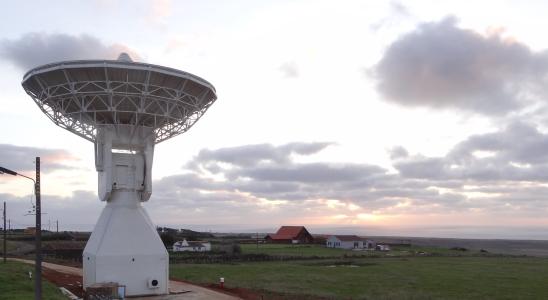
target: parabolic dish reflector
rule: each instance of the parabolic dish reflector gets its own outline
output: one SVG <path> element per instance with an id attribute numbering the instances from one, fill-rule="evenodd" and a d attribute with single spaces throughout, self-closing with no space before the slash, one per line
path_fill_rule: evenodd
<path id="1" fill-rule="evenodd" d="M 217 98 L 215 88 L 207 81 L 197 76 L 175 69 L 143 63 L 136 63 L 122 57 L 118 60 L 96 60 L 68 61 L 49 64 L 35 68 L 26 73 L 22 83 L 23 87 L 45 114 L 56 124 L 90 141 L 95 142 L 98 127 L 112 125 L 130 125 L 152 128 L 155 135 L 155 144 L 187 131 L 205 112 Z"/>

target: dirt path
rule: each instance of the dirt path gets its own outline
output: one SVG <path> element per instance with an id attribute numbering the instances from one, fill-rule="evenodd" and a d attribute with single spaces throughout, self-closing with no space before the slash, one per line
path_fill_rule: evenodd
<path id="1" fill-rule="evenodd" d="M 170 291 L 170 295 L 143 297 L 133 297 L 130 299 L 139 300 L 223 300 L 237 300 L 242 298 L 232 295 L 226 292 L 218 291 L 195 285 L 186 282 L 170 280 L 169 287 Z M 82 282 L 82 269 L 44 262 L 43 265 L 43 276 L 49 281 L 61 287 L 64 287 L 79 297 L 83 297 Z M 10 258 L 12 260 L 34 265 L 34 261 L 22 259 Z"/>
<path id="2" fill-rule="evenodd" d="M 56 264 L 46 262 L 42 262 L 42 267 L 50 269 L 59 272 L 78 276 L 82 277 L 82 269 L 80 268 L 72 267 Z M 28 264 L 34 265 L 34 260 L 21 259 L 17 258 L 9 258 L 9 260 L 17 261 L 22 262 Z"/>

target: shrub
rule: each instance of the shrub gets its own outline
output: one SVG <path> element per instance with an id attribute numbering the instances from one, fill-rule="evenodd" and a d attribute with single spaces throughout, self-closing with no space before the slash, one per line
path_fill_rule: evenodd
<path id="1" fill-rule="evenodd" d="M 162 233 L 161 232 L 160 237 L 166 248 L 168 247 L 172 247 L 175 241 L 175 236 L 169 233 Z"/>
<path id="2" fill-rule="evenodd" d="M 225 244 L 220 244 L 218 247 L 218 251 L 227 255 L 238 255 L 242 253 L 242 250 L 239 244 L 235 243 L 229 243 Z"/>

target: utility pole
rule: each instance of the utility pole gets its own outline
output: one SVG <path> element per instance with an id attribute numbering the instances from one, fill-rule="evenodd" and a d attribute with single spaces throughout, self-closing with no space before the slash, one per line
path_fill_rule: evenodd
<path id="1" fill-rule="evenodd" d="M 56 222 L 56 233 L 59 233 L 59 223 L 57 219 Z"/>
<path id="2" fill-rule="evenodd" d="M 40 178 L 40 157 L 36 157 L 36 177 L 35 186 L 36 208 L 36 230 L 35 249 L 36 253 L 35 270 L 35 300 L 42 300 L 42 282 L 41 278 L 42 268 L 41 238 L 41 201 Z"/>
<path id="3" fill-rule="evenodd" d="M 6 203 L 4 200 L 3 207 L 3 262 L 6 263 L 7 261 L 7 257 L 6 259 L 7 253 L 7 245 L 6 241 L 7 237 L 6 232 L 7 232 L 6 227 Z"/>
<path id="4" fill-rule="evenodd" d="M 36 200 L 36 205 L 35 209 L 36 217 L 35 250 L 36 254 L 35 267 L 35 300 L 42 300 L 42 286 L 41 277 L 42 265 L 41 242 L 41 205 L 40 198 L 41 200 L 40 185 L 40 157 L 36 157 L 36 175 L 35 179 L 0 166 L 0 174 L 6 174 L 14 176 L 20 176 L 28 179 L 33 181 Z M 5 227 L 5 217 L 4 219 L 4 229 Z"/>

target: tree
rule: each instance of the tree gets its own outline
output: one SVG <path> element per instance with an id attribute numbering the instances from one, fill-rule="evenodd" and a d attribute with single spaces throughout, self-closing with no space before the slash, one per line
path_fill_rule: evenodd
<path id="1" fill-rule="evenodd" d="M 173 234 L 167 233 L 162 233 L 161 232 L 160 237 L 163 243 L 166 248 L 171 247 L 172 247 L 175 241 L 175 237 Z"/>

